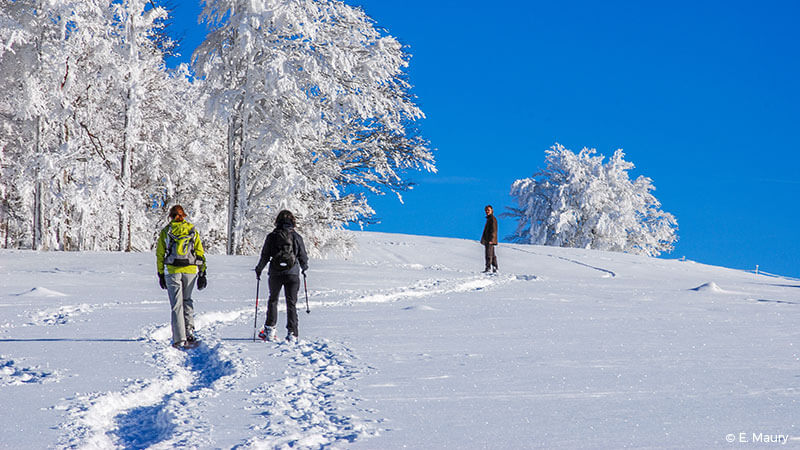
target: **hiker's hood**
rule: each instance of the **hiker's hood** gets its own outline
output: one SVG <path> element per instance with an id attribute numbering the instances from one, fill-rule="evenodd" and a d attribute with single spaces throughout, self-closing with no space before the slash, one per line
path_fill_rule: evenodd
<path id="1" fill-rule="evenodd" d="M 193 224 L 185 220 L 180 222 L 172 221 L 169 226 L 171 233 L 176 236 L 181 236 L 189 234 L 190 230 L 193 228 Z"/>

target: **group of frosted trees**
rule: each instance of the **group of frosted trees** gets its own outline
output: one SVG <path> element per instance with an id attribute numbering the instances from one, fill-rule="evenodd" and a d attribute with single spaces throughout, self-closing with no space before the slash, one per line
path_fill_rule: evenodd
<path id="1" fill-rule="evenodd" d="M 345 224 L 367 220 L 373 213 L 363 194 L 402 191 L 410 186 L 404 175 L 409 170 L 436 170 L 428 143 L 415 133 L 414 122 L 424 115 L 414 103 L 404 71 L 409 59 L 396 39 L 381 30 L 361 10 L 333 0 L 204 0 L 201 21 L 208 29 L 207 38 L 195 52 L 192 66 L 168 70 L 163 60 L 176 48 L 165 29 L 170 15 L 158 0 L 0 0 L 0 247 L 63 250 L 150 250 L 171 204 L 182 203 L 201 230 L 209 248 L 234 254 L 250 253 L 258 247 L 278 210 L 288 208 L 296 213 L 315 253 L 348 245 L 339 232 Z"/>
<path id="2" fill-rule="evenodd" d="M 410 170 L 436 171 L 429 144 L 415 132 L 414 122 L 424 116 L 413 100 L 404 72 L 409 58 L 396 39 L 379 29 L 363 11 L 334 0 L 204 0 L 200 21 L 208 30 L 207 38 L 194 53 L 193 65 L 167 70 L 164 61 L 177 47 L 165 30 L 170 17 L 161 0 L 0 0 L 0 247 L 54 250 L 150 250 L 171 204 L 182 203 L 201 230 L 209 250 L 241 255 L 256 250 L 277 212 L 285 207 L 296 212 L 313 253 L 346 249 L 348 242 L 340 233 L 345 224 L 367 220 L 373 213 L 364 194 L 398 192 L 411 187 L 404 175 Z M 511 193 L 518 205 L 507 214 L 520 221 L 514 239 L 526 243 L 587 248 L 655 255 L 670 250 L 677 237 L 675 217 L 660 210 L 649 178 L 628 179 L 629 164 L 619 150 L 607 163 L 588 148 L 576 154 L 557 144 L 546 153 L 547 167 L 531 178 L 515 181 Z"/>

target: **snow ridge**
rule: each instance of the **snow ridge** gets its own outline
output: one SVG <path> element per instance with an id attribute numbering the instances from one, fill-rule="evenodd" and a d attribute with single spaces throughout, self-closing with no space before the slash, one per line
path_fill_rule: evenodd
<path id="1" fill-rule="evenodd" d="M 31 289 L 22 293 L 14 294 L 14 296 L 19 297 L 43 297 L 47 298 L 60 297 L 65 297 L 68 295 L 63 293 L 42 287 L 35 287 Z"/>

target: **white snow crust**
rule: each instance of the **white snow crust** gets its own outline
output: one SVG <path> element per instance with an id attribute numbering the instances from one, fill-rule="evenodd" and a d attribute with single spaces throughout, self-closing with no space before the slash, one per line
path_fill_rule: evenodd
<path id="1" fill-rule="evenodd" d="M 729 448 L 731 435 L 742 449 L 770 445 L 765 439 L 780 439 L 787 447 L 800 446 L 800 327 L 800 281 L 675 260 L 587 250 L 504 244 L 498 247 L 500 274 L 482 275 L 483 247 L 474 241 L 374 233 L 354 233 L 360 249 L 347 260 L 312 260 L 308 274 L 310 314 L 305 314 L 305 297 L 300 290 L 300 344 L 252 342 L 256 294 L 255 257 L 209 255 L 209 288 L 194 294 L 197 330 L 203 345 L 192 351 L 171 349 L 167 294 L 157 286 L 154 255 L 147 253 L 49 253 L 0 250 L 0 363 L 0 448 L 170 448 L 174 447 L 231 448 Z M 263 325 L 267 295 L 265 282 L 260 284 L 258 325 Z M 285 310 L 280 306 L 279 328 L 285 327 Z"/>

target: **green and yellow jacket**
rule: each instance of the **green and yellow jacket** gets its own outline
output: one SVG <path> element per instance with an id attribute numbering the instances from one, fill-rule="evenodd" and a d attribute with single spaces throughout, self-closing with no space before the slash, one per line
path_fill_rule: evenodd
<path id="1" fill-rule="evenodd" d="M 156 255 L 157 261 L 157 269 L 159 274 L 164 274 L 166 265 L 166 269 L 169 274 L 182 273 L 198 273 L 198 267 L 201 272 L 206 272 L 206 263 L 203 246 L 199 235 L 192 224 L 185 220 L 180 222 L 173 221 L 161 230 L 157 243 Z M 181 247 L 177 249 L 179 254 L 185 254 L 189 243 L 182 245 L 173 246 L 170 241 L 174 240 L 169 236 L 184 237 L 192 233 L 194 231 L 194 237 L 192 241 L 196 262 L 193 264 L 185 264 L 171 265 L 166 263 L 169 258 L 168 252 L 170 247 Z"/>

